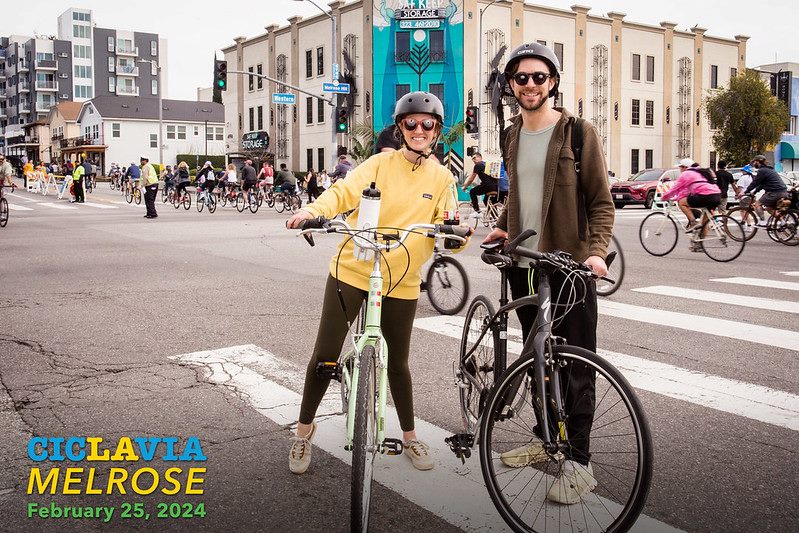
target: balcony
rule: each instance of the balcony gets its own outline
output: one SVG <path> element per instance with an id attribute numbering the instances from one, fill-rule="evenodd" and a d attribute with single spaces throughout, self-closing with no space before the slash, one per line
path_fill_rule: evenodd
<path id="1" fill-rule="evenodd" d="M 30 66 L 28 61 L 21 60 L 18 64 L 18 72 L 21 73 L 25 72 L 29 72 L 29 68 Z"/>
<path id="2" fill-rule="evenodd" d="M 7 112 L 5 108 L 0 108 L 0 120 L 4 120 L 7 119 Z"/>
<path id="3" fill-rule="evenodd" d="M 104 144 L 102 135 L 96 139 L 88 136 L 83 136 L 68 138 L 62 138 L 59 140 L 60 148 L 63 149 L 74 148 L 84 146 L 100 146 Z"/>
<path id="4" fill-rule="evenodd" d="M 137 77 L 139 74 L 139 67 L 130 65 L 116 65 L 116 74 L 120 76 L 130 76 Z"/>
<path id="5" fill-rule="evenodd" d="M 116 55 L 123 56 L 131 56 L 135 57 L 138 56 L 138 47 L 132 46 L 126 46 L 122 47 L 117 47 L 116 51 Z"/>
<path id="6" fill-rule="evenodd" d="M 45 101 L 38 101 L 37 99 L 36 106 L 36 113 L 49 113 L 52 106 L 56 105 L 56 102 L 47 100 Z"/>
<path id="7" fill-rule="evenodd" d="M 19 113 L 22 114 L 29 114 L 31 110 L 30 104 L 26 102 L 19 105 Z"/>
<path id="8" fill-rule="evenodd" d="M 57 92 L 59 88 L 58 82 L 54 80 L 36 80 L 35 86 L 37 90 L 46 91 L 50 91 Z"/>
<path id="9" fill-rule="evenodd" d="M 58 60 L 35 60 L 35 70 L 50 70 L 54 71 L 58 69 Z"/>
<path id="10" fill-rule="evenodd" d="M 17 85 L 17 92 L 20 93 L 29 92 L 30 88 L 30 83 L 26 80 L 21 80 Z"/>
<path id="11" fill-rule="evenodd" d="M 132 87 L 120 86 L 116 86 L 116 95 L 135 96 L 139 96 L 139 90 L 137 86 Z"/>

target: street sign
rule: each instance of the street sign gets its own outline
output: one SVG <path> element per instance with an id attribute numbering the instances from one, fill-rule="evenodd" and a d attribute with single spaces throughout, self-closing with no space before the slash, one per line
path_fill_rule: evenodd
<path id="1" fill-rule="evenodd" d="M 292 105 L 296 103 L 296 96 L 291 93 L 272 93 L 272 102 L 276 104 L 288 104 Z"/>
<path id="2" fill-rule="evenodd" d="M 350 84 L 344 83 L 329 83 L 325 82 L 327 83 L 323 83 L 323 92 L 339 93 L 344 94 L 350 94 Z"/>
<path id="3" fill-rule="evenodd" d="M 340 72 L 339 69 L 339 64 L 334 62 L 333 66 L 332 77 L 334 81 L 338 81 Z"/>

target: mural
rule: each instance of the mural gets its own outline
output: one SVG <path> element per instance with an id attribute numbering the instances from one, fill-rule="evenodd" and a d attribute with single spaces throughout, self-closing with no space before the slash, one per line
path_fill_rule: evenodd
<path id="1" fill-rule="evenodd" d="M 373 23 L 374 129 L 379 131 L 393 122 L 391 117 L 396 99 L 409 92 L 421 90 L 433 93 L 443 101 L 445 110 L 444 125 L 445 132 L 455 124 L 463 120 L 464 107 L 463 46 L 463 0 L 375 0 L 374 4 Z M 463 170 L 463 140 L 461 139 L 451 146 L 451 152 L 439 152 L 439 156 L 460 176 Z"/>

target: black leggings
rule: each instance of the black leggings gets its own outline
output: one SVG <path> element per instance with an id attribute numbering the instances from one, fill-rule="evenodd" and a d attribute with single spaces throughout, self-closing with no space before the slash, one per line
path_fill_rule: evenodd
<path id="1" fill-rule="evenodd" d="M 176 195 L 179 196 L 184 192 L 185 192 L 187 187 L 190 183 L 189 181 L 185 181 L 178 184 L 176 190 Z"/>
<path id="2" fill-rule="evenodd" d="M 329 385 L 329 380 L 317 377 L 316 369 L 318 362 L 333 362 L 338 360 L 345 340 L 348 336 L 347 320 L 354 321 L 358 315 L 361 305 L 367 297 L 367 292 L 341 282 L 337 283 L 335 278 L 329 276 L 326 284 L 320 323 L 312 357 L 307 367 L 299 420 L 303 425 L 312 423 L 317 409 Z M 392 397 L 397 411 L 401 429 L 406 432 L 414 430 L 414 418 L 411 376 L 408 364 L 410 340 L 417 301 L 386 297 L 382 303 L 381 323 L 383 336 L 389 352 L 388 369 L 388 379 Z M 339 298 L 336 290 L 339 284 L 346 309 L 346 317 L 342 310 Z"/>

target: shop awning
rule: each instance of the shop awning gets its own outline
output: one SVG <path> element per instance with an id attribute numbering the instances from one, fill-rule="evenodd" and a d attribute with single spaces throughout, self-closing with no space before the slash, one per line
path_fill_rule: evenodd
<path id="1" fill-rule="evenodd" d="M 780 141 L 780 149 L 781 159 L 799 159 L 799 142 L 791 141 Z"/>

